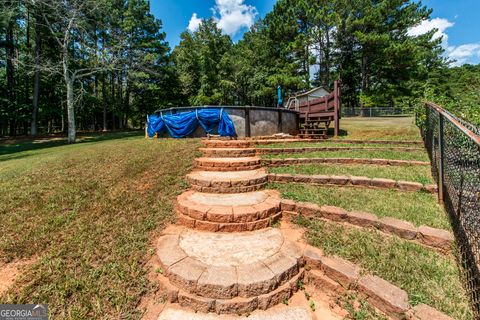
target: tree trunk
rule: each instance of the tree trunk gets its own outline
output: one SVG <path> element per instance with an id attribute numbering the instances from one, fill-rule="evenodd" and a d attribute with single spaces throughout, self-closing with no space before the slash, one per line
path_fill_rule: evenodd
<path id="1" fill-rule="evenodd" d="M 106 90 L 105 77 L 105 73 L 103 73 L 102 76 L 102 94 L 103 112 L 103 130 L 104 132 L 108 130 L 107 125 L 107 99 Z"/>
<path id="2" fill-rule="evenodd" d="M 76 139 L 75 115 L 74 104 L 74 80 L 67 76 L 65 78 L 67 93 L 67 112 L 68 134 L 68 143 L 75 143 Z"/>
<path id="3" fill-rule="evenodd" d="M 34 80 L 33 95 L 33 105 L 31 127 L 31 135 L 37 135 L 38 133 L 37 119 L 38 115 L 39 100 L 40 84 L 40 66 L 41 44 L 40 19 L 38 15 L 35 19 L 36 20 L 35 29 L 35 62 L 34 60 L 35 66 Z"/>
<path id="4" fill-rule="evenodd" d="M 16 134 L 16 122 L 14 116 L 16 109 L 16 103 L 14 87 L 14 79 L 15 81 L 14 72 L 14 68 L 13 61 L 15 53 L 14 50 L 14 42 L 13 27 L 14 29 L 13 21 L 10 21 L 7 26 L 6 35 L 6 46 L 7 82 L 7 96 L 9 105 L 10 117 L 10 127 L 9 131 L 12 136 Z"/>
<path id="5" fill-rule="evenodd" d="M 367 91 L 369 86 L 368 81 L 369 77 L 368 70 L 368 65 L 369 61 L 367 56 L 365 52 L 364 52 L 362 57 L 361 74 L 361 91 L 363 92 Z"/>
<path id="6" fill-rule="evenodd" d="M 29 104 L 30 88 L 30 80 L 28 72 L 25 72 L 24 77 L 24 104 L 27 105 Z M 30 52 L 30 47 L 31 49 L 30 40 L 30 13 L 28 9 L 27 8 L 26 25 L 26 49 L 29 54 Z"/>
<path id="7" fill-rule="evenodd" d="M 123 102 L 123 79 L 122 72 L 119 72 L 119 74 L 117 80 L 117 84 L 118 102 L 120 107 L 119 118 L 119 129 L 123 129 L 123 118 L 124 112 L 123 107 L 124 109 Z"/>
<path id="8" fill-rule="evenodd" d="M 116 106 L 115 87 L 115 74 L 113 71 L 111 74 L 111 81 L 110 85 L 111 95 L 112 116 L 112 130 L 114 130 L 116 129 L 115 116 Z"/>
<path id="9" fill-rule="evenodd" d="M 65 109 L 64 104 L 62 101 L 61 114 L 61 132 L 64 133 L 65 131 L 65 121 L 64 117 Z"/>
<path id="10" fill-rule="evenodd" d="M 327 28 L 326 31 L 325 38 L 326 36 L 325 53 L 325 79 L 323 85 L 327 87 L 330 83 L 331 65 L 330 51 L 331 49 L 330 32 L 330 28 Z"/>
<path id="11" fill-rule="evenodd" d="M 131 90 L 129 78 L 127 72 L 126 82 L 127 80 L 126 86 L 125 101 L 124 105 L 125 114 L 124 127 L 126 128 L 128 124 L 128 120 L 130 111 L 130 94 Z"/>
<path id="12" fill-rule="evenodd" d="M 305 48 L 304 67 L 305 79 L 306 81 L 307 89 L 310 89 L 310 64 L 309 59 L 310 55 L 309 44 L 307 43 L 306 42 L 304 50 Z"/>
<path id="13" fill-rule="evenodd" d="M 103 131 L 106 132 L 108 128 L 107 127 L 107 98 L 106 87 L 106 83 L 105 79 L 107 75 L 106 72 L 102 72 L 102 94 L 103 114 Z M 102 50 L 106 49 L 105 48 L 105 36 L 103 36 L 102 39 Z M 103 54 L 102 57 L 102 62 L 104 62 L 103 58 Z"/>
<path id="14" fill-rule="evenodd" d="M 75 79 L 73 75 L 70 75 L 69 65 L 68 48 L 68 41 L 66 41 L 63 48 L 63 67 L 64 77 L 66 88 L 67 111 L 68 137 L 68 143 L 72 144 L 75 143 L 76 137 L 75 115 L 74 102 L 74 81 Z"/>

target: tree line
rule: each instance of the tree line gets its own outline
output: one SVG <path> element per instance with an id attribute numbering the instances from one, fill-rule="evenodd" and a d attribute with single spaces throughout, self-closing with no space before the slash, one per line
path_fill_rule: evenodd
<path id="1" fill-rule="evenodd" d="M 276 105 L 276 86 L 281 85 L 286 95 L 315 86 L 323 86 L 330 90 L 336 78 L 342 80 L 343 106 L 351 108 L 359 107 L 413 105 L 436 90 L 438 95 L 449 96 L 442 88 L 442 74 L 446 72 L 448 63 L 442 54 L 441 39 L 434 39 L 434 30 L 420 36 L 410 36 L 409 30 L 431 16 L 431 10 L 417 1 L 391 0 L 278 0 L 272 11 L 258 21 L 237 44 L 220 30 L 213 19 L 203 20 L 197 31 L 183 31 L 179 45 L 171 49 L 166 41 L 161 22 L 150 13 L 149 0 L 5 0 L 0 5 L 0 135 L 35 134 L 49 132 L 68 131 L 69 141 L 74 143 L 76 130 L 107 130 L 141 126 L 146 115 L 162 108 L 185 105 L 256 105 L 272 107 Z"/>
<path id="2" fill-rule="evenodd" d="M 205 21 L 195 33 L 183 32 L 180 43 L 173 54 L 177 64 L 182 91 L 189 99 L 189 103 L 228 103 L 251 104 L 270 106 L 275 105 L 275 89 L 279 83 L 288 94 L 319 85 L 331 90 L 334 80 L 342 79 L 343 104 L 347 107 L 382 105 L 389 106 L 409 103 L 423 93 L 423 85 L 432 70 L 444 67 L 447 63 L 442 56 L 441 39 L 434 39 L 434 30 L 424 35 L 415 37 L 409 34 L 409 29 L 430 17 L 431 10 L 416 1 L 392 0 L 280 0 L 266 17 L 255 24 L 239 43 L 232 45 L 228 39 L 223 39 L 212 20 Z M 219 49 L 213 54 L 207 50 L 213 47 Z M 214 90 L 204 90 L 205 86 Z"/>
<path id="3" fill-rule="evenodd" d="M 142 0 L 6 0 L 1 3 L 0 44 L 4 54 L 0 61 L 0 114 L 0 135 L 35 134 L 42 132 L 68 131 L 69 142 L 74 142 L 77 130 L 99 130 L 116 129 L 140 125 L 146 114 L 167 101 L 173 103 L 175 74 L 161 22 L 151 14 L 149 2 Z"/>

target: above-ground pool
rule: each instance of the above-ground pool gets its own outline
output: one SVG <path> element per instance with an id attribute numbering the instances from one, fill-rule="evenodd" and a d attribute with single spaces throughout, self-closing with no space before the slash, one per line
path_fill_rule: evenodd
<path id="1" fill-rule="evenodd" d="M 193 111 L 197 109 L 214 108 L 221 108 L 228 113 L 234 123 L 236 132 L 238 137 L 270 136 L 278 133 L 282 133 L 294 135 L 298 134 L 298 126 L 299 116 L 298 112 L 281 108 L 275 108 L 248 106 L 207 106 L 203 107 L 179 107 L 166 109 L 157 111 L 156 114 L 162 113 L 165 115 Z M 206 134 L 202 127 L 200 125 L 190 137 L 204 137 Z M 168 132 L 164 132 L 159 136 L 164 137 L 168 136 Z"/>

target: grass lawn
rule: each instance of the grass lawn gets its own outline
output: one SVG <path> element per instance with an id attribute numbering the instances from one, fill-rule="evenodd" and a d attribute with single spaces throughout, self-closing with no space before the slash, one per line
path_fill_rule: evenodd
<path id="1" fill-rule="evenodd" d="M 35 144 L 30 148 L 31 142 L 21 142 L 0 147 L 0 261 L 7 263 L 19 259 L 36 258 L 36 262 L 23 273 L 12 288 L 0 297 L 1 303 L 24 303 L 41 302 L 48 303 L 53 317 L 59 319 L 139 318 L 139 312 L 136 308 L 142 296 L 155 286 L 147 280 L 145 267 L 150 240 L 173 218 L 172 199 L 187 187 L 184 177 L 190 170 L 199 143 L 195 140 L 165 140 L 157 141 L 145 140 L 142 133 L 119 133 L 73 145 L 66 145 L 62 142 Z"/>
<path id="2" fill-rule="evenodd" d="M 357 143 L 350 143 L 334 142 L 327 140 L 323 142 L 301 142 L 279 143 L 274 143 L 261 145 L 257 145 L 258 148 L 262 148 L 266 149 L 271 148 L 291 148 L 314 147 L 361 147 L 380 148 L 384 147 L 415 148 L 422 148 L 422 145 L 414 144 L 397 144 L 393 143 L 387 144 Z"/>
<path id="3" fill-rule="evenodd" d="M 418 127 L 415 125 L 413 117 L 393 117 L 371 118 L 352 117 L 354 118 L 343 118 L 340 123 L 341 133 L 339 139 L 381 140 L 395 140 L 420 141 L 421 139 Z"/>
<path id="4" fill-rule="evenodd" d="M 369 189 L 349 187 L 331 187 L 313 186 L 298 184 L 291 184 L 271 183 L 269 187 L 280 191 L 283 198 L 299 201 L 315 203 L 319 205 L 329 205 L 341 207 L 349 211 L 361 211 L 373 213 L 381 217 L 392 217 L 412 222 L 415 226 L 425 225 L 449 230 L 450 226 L 446 214 L 443 209 L 432 195 L 424 192 L 400 192 L 393 190 Z"/>
<path id="5" fill-rule="evenodd" d="M 320 174 L 335 175 L 364 176 L 372 178 L 385 178 L 397 180 L 402 180 L 419 182 L 423 184 L 429 184 L 434 183 L 429 166 L 387 166 L 365 165 L 346 165 L 342 164 L 338 165 L 330 164 L 306 164 L 304 165 L 296 165 L 274 168 L 270 168 L 269 171 L 273 173 L 301 174 L 314 175 Z"/>
<path id="6" fill-rule="evenodd" d="M 409 295 L 410 303 L 414 305 L 425 303 L 459 320 L 473 319 L 465 292 L 461 284 L 459 270 L 452 255 L 443 255 L 418 244 L 402 240 L 396 237 L 386 237 L 375 230 L 367 230 L 356 228 L 350 228 L 330 222 L 305 220 L 300 217 L 295 221 L 307 228 L 307 239 L 310 244 L 322 248 L 326 255 L 336 255 L 355 263 L 372 273 L 404 289 Z"/>
<path id="7" fill-rule="evenodd" d="M 387 150 L 367 150 L 358 149 L 354 150 L 328 151 L 316 152 L 294 153 L 291 154 L 285 153 L 273 155 L 266 154 L 261 157 L 267 159 L 278 158 L 352 158 L 384 159 L 403 160 L 424 161 L 428 161 L 429 159 L 426 151 L 408 151 L 410 152 Z"/>
<path id="8" fill-rule="evenodd" d="M 342 119 L 341 124 L 342 134 L 339 139 L 379 140 L 406 141 L 422 141 L 418 129 L 414 124 L 414 119 L 410 117 L 389 117 L 387 118 L 346 118 Z M 425 150 L 411 151 L 407 151 L 381 150 L 380 148 L 389 146 L 374 144 L 349 144 L 338 142 L 327 142 L 317 143 L 306 143 L 302 142 L 294 143 L 280 143 L 265 145 L 259 145 L 258 148 L 278 148 L 323 147 L 340 147 L 349 146 L 354 148 L 373 147 L 379 150 L 364 150 L 360 149 L 352 150 L 330 151 L 300 153 L 271 155 L 261 155 L 265 159 L 275 158 L 366 158 L 371 159 L 375 158 L 384 159 L 412 160 L 423 161 L 430 161 Z M 422 148 L 422 146 L 416 145 L 399 145 L 391 144 L 390 147 L 411 147 Z"/>
<path id="9" fill-rule="evenodd" d="M 24 157 L 29 154 L 36 155 L 36 150 L 67 145 L 67 140 L 64 134 L 59 135 L 42 136 L 32 140 L 31 137 L 20 137 L 15 139 L 11 138 L 4 138 L 0 139 L 0 161 L 5 161 L 11 159 L 15 159 L 19 157 Z M 93 132 L 89 133 L 85 132 L 81 132 L 77 133 L 77 143 L 96 142 L 107 140 L 112 140 L 144 136 L 144 131 L 135 131 L 107 132 Z"/>

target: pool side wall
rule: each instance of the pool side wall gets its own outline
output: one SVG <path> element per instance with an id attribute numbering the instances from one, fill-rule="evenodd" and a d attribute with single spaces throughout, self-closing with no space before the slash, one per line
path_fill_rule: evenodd
<path id="1" fill-rule="evenodd" d="M 192 111 L 196 109 L 215 108 L 223 108 L 230 116 L 235 126 L 237 136 L 241 138 L 245 137 L 268 136 L 279 133 L 283 133 L 293 135 L 298 135 L 298 130 L 299 116 L 298 112 L 293 111 L 280 108 L 275 108 L 240 106 L 207 106 L 203 107 L 182 107 L 166 109 L 157 111 L 157 113 L 169 114 L 173 114 Z M 200 125 L 189 137 L 203 137 L 207 135 Z M 164 137 L 170 136 L 166 131 L 159 136 Z M 214 134 L 217 134 L 216 128 Z"/>

